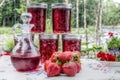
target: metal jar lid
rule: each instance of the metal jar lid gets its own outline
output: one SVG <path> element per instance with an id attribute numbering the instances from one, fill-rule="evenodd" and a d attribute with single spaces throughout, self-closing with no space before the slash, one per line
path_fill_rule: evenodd
<path id="1" fill-rule="evenodd" d="M 68 3 L 54 3 L 53 5 L 52 3 L 52 8 L 67 8 L 71 9 L 72 8 L 72 4 Z"/>
<path id="2" fill-rule="evenodd" d="M 47 8 L 47 4 L 43 3 L 37 3 L 33 2 L 35 3 L 31 3 L 27 5 L 27 8 Z"/>
<path id="3" fill-rule="evenodd" d="M 62 39 L 68 40 L 72 40 L 70 39 L 75 40 L 73 39 L 77 40 L 81 40 L 81 35 L 79 34 L 72 34 L 68 33 L 70 34 L 63 34 Z"/>
<path id="4" fill-rule="evenodd" d="M 47 34 L 43 33 L 45 34 L 40 34 L 40 39 L 58 39 L 58 35 L 56 34 Z"/>

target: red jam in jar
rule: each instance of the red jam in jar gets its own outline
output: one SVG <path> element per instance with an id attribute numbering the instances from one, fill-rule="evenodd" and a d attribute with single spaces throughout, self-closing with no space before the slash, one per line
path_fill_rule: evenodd
<path id="1" fill-rule="evenodd" d="M 71 4 L 61 3 L 54 3 L 56 4 L 52 4 L 52 16 L 53 28 L 53 32 L 55 33 L 59 33 L 57 34 L 61 33 L 59 34 L 69 32 L 71 31 L 71 11 L 72 5 Z"/>
<path id="2" fill-rule="evenodd" d="M 41 60 L 43 62 L 45 62 L 45 60 L 48 60 L 54 52 L 58 51 L 58 35 L 56 34 L 41 34 L 40 37 L 40 46 Z"/>
<path id="3" fill-rule="evenodd" d="M 31 31 L 31 32 L 40 33 L 45 32 L 46 20 L 46 12 L 47 4 L 39 3 L 31 3 L 29 4 L 27 10 L 28 8 L 28 13 L 29 11 L 32 15 L 32 19 L 30 23 L 33 24 L 34 24 L 34 26 Z"/>
<path id="4" fill-rule="evenodd" d="M 79 51 L 80 53 L 81 49 L 81 39 L 80 35 L 76 34 L 64 34 L 62 40 L 63 47 L 63 51 Z"/>

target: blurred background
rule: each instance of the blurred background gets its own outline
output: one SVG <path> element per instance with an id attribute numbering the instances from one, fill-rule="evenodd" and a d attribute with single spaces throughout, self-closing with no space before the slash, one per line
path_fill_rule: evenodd
<path id="1" fill-rule="evenodd" d="M 20 22 L 20 15 L 21 13 L 26 11 L 26 6 L 27 2 L 33 2 L 46 3 L 48 4 L 47 15 L 47 20 L 50 24 L 51 22 L 51 4 L 54 3 L 62 3 L 66 1 L 69 1 L 67 2 L 72 3 L 73 7 L 72 16 L 72 27 L 76 27 L 76 5 L 77 0 L 73 1 L 74 0 L 0 0 L 0 27 L 12 27 L 12 25 L 18 22 Z M 118 25 L 120 22 L 120 15 L 119 17 L 120 11 L 120 6 L 119 2 L 120 2 L 119 0 L 102 0 L 103 11 L 102 14 L 102 25 L 108 26 L 109 25 Z M 90 26 L 95 26 L 96 21 L 96 17 L 98 8 L 99 0 L 86 0 L 86 7 L 87 11 L 86 9 L 87 17 L 86 15 L 87 19 L 85 20 L 87 20 L 87 24 L 88 28 Z M 80 23 L 79 27 L 83 27 L 84 23 L 84 0 L 78 0 L 79 2 L 79 6 L 77 6 L 79 9 L 79 25 Z"/>
<path id="2" fill-rule="evenodd" d="M 79 34 L 83 35 L 82 36 L 82 48 L 84 52 L 87 45 L 87 50 L 93 46 L 94 45 L 102 45 L 103 48 L 106 39 L 107 33 L 110 31 L 114 31 L 118 33 L 120 32 L 120 0 L 0 0 L 0 44 L 1 46 L 6 45 L 9 49 L 7 50 L 11 51 L 13 46 L 12 31 L 11 27 L 16 23 L 21 23 L 20 17 L 21 13 L 25 12 L 26 10 L 26 5 L 30 3 L 30 2 L 47 3 L 48 5 L 47 13 L 46 28 L 46 33 L 52 33 L 52 15 L 51 4 L 54 3 L 70 3 L 73 5 L 72 12 L 72 19 L 71 23 L 72 27 L 72 33 Z"/>

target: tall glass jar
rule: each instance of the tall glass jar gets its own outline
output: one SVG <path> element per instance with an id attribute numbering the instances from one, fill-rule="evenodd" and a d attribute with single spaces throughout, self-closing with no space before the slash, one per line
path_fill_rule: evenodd
<path id="1" fill-rule="evenodd" d="M 33 16 L 31 22 L 30 23 L 35 25 L 32 29 L 31 31 L 36 33 L 40 33 L 45 32 L 46 22 L 46 14 L 47 4 L 41 3 L 30 3 L 27 7 L 28 13 L 29 11 L 32 15 Z"/>
<path id="2" fill-rule="evenodd" d="M 64 34 L 62 37 L 62 42 L 63 46 L 62 44 L 63 51 L 79 51 L 80 53 L 81 49 L 81 36 L 78 34 Z"/>
<path id="3" fill-rule="evenodd" d="M 58 51 L 58 35 L 56 34 L 40 34 L 40 49 L 41 57 L 41 61 L 44 62 L 44 61 L 49 59 L 54 52 Z"/>
<path id="4" fill-rule="evenodd" d="M 71 11 L 72 5 L 71 4 L 63 3 L 54 3 L 56 4 L 52 4 L 52 16 L 53 28 L 53 32 L 55 33 L 59 33 L 57 34 L 61 33 L 59 34 L 63 33 L 67 33 L 71 31 Z"/>

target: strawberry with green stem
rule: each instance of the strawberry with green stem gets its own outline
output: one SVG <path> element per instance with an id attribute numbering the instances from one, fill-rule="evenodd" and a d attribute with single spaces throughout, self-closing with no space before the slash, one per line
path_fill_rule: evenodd
<path id="1" fill-rule="evenodd" d="M 77 67 L 75 62 L 68 62 L 64 64 L 63 64 L 62 68 L 64 73 L 68 76 L 72 76 L 71 77 L 76 75 L 77 71 Z"/>

